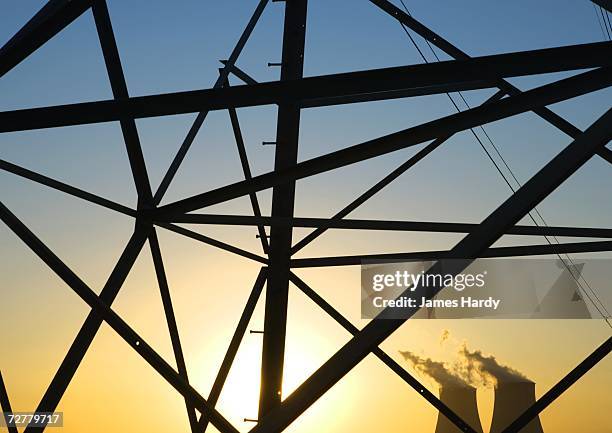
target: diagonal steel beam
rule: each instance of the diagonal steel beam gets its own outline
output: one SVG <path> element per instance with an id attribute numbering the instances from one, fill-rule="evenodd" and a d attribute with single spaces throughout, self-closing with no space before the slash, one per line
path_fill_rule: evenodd
<path id="1" fill-rule="evenodd" d="M 293 168 L 271 172 L 253 177 L 252 181 L 242 181 L 181 200 L 161 207 L 154 214 L 160 216 L 176 215 L 236 198 L 254 191 L 262 190 L 277 184 L 318 174 L 398 150 L 446 135 L 456 133 L 486 123 L 509 117 L 530 110 L 535 106 L 542 106 L 558 102 L 609 86 L 612 82 L 612 74 L 610 68 L 601 68 L 545 85 L 492 103 L 467 110 L 359 144 L 296 164 Z"/>
<path id="2" fill-rule="evenodd" d="M 291 254 L 295 254 L 323 234 L 335 223 L 341 220 L 383 189 L 408 170 L 435 150 L 450 137 L 439 138 L 430 143 L 375 184 L 330 218 L 328 222 L 305 236 L 292 247 Z"/>
<path id="3" fill-rule="evenodd" d="M 509 426 L 504 429 L 502 433 L 510 433 L 519 432 L 524 427 L 541 412 L 545 409 L 553 402 L 564 392 L 599 362 L 607 356 L 612 350 L 612 337 L 610 337 L 593 352 L 571 371 L 545 394 L 526 410 L 514 421 Z"/>
<path id="4" fill-rule="evenodd" d="M 102 323 L 102 318 L 92 310 L 88 315 L 42 398 L 37 408 L 37 412 L 54 412 L 61 399 L 78 368 Z M 136 230 L 132 235 L 100 294 L 100 299 L 107 305 L 111 306 L 143 246 L 148 234 L 148 228 L 137 225 Z M 13 226 L 22 227 L 21 223 L 0 203 L 3 221 L 6 218 L 11 219 Z M 42 432 L 43 429 L 35 427 L 27 427 L 25 433 Z M 41 251 L 47 247 L 43 245 L 39 247 Z"/>
<path id="5" fill-rule="evenodd" d="M 72 186 L 14 164 L 4 160 L 0 160 L 0 169 L 10 172 L 14 174 L 41 184 L 51 188 L 82 199 L 129 216 L 136 217 L 136 211 L 130 208 L 112 201 Z"/>
<path id="6" fill-rule="evenodd" d="M 303 101 L 301 105 L 302 108 L 310 108 L 333 105 L 338 105 L 358 103 L 374 101 L 378 101 L 382 99 L 387 100 L 409 97 L 414 96 L 414 91 L 411 89 L 407 90 L 394 90 L 381 93 L 367 93 L 345 96 L 310 99 Z M 244 71 L 235 65 L 229 71 L 245 83 L 251 85 L 259 83 Z M 442 90 L 441 86 L 438 90 Z M 448 91 L 452 91 L 450 87 Z M 223 60 L 221 62 L 225 64 Z"/>
<path id="7" fill-rule="evenodd" d="M 158 205 L 161 201 L 171 182 L 174 177 L 194 140 L 208 113 L 208 109 L 199 112 L 190 129 L 162 180 L 154 196 L 154 204 Z M 213 87 L 214 90 L 222 87 L 223 83 L 227 80 L 230 68 L 237 60 L 244 47 L 263 12 L 269 0 L 260 0 L 248 23 L 231 53 L 229 58 L 226 63 Z"/>
<path id="8" fill-rule="evenodd" d="M 118 101 L 128 99 L 129 95 L 113 30 L 107 6 L 106 0 L 93 0 L 92 9 L 99 39 L 114 98 Z M 131 169 L 138 195 L 138 209 L 150 205 L 152 201 L 152 193 L 139 138 L 134 118 L 123 117 L 119 119 Z"/>
<path id="9" fill-rule="evenodd" d="M 404 231 L 448 233 L 469 233 L 479 226 L 474 223 L 460 223 L 429 221 L 377 220 L 355 219 L 343 219 L 332 221 L 326 218 L 300 217 L 288 218 L 264 216 L 260 217 L 237 215 L 213 214 L 185 214 L 172 218 L 173 223 L 251 226 L 261 225 L 268 226 L 276 225 L 285 226 L 315 228 L 326 227 L 330 229 L 361 230 Z M 517 225 L 506 230 L 505 235 L 519 235 L 542 236 L 608 238 L 612 238 L 612 228 L 584 227 Z"/>
<path id="10" fill-rule="evenodd" d="M 458 428 L 463 432 L 468 432 L 475 433 L 477 432 L 450 408 L 446 405 L 384 351 L 379 347 L 377 347 L 371 352 L 377 357 L 420 395 L 436 408 L 441 413 L 445 416 Z M 290 277 L 291 281 L 307 296 L 324 311 L 346 330 L 354 336 L 359 333 L 359 329 L 355 326 L 338 311 L 295 274 L 291 272 Z"/>
<path id="11" fill-rule="evenodd" d="M 214 407 L 217 403 L 243 338 L 266 281 L 267 275 L 267 268 L 262 267 L 257 277 L 249 297 L 246 303 L 225 355 L 210 392 L 208 399 L 209 404 Z M 209 422 L 209 417 L 204 413 L 200 418 L 198 425 L 199 431 L 205 432 Z"/>
<path id="12" fill-rule="evenodd" d="M 40 47 L 84 13 L 90 6 L 92 0 L 50 0 L 4 45 L 0 49 L 0 77 L 2 77 Z"/>
<path id="13" fill-rule="evenodd" d="M 436 139 L 431 143 L 370 188 L 352 202 L 329 219 L 329 225 L 322 225 L 302 239 L 292 247 L 291 254 L 294 254 L 301 250 L 321 235 L 326 232 L 330 225 L 337 221 L 341 221 L 341 219 L 356 209 L 401 175 L 450 138 L 450 137 Z M 248 84 L 254 84 L 257 82 L 244 71 L 234 65 L 231 72 Z M 505 94 L 501 90 L 486 100 L 483 105 L 499 99 Z M 352 99 L 350 102 L 359 102 Z"/>
<path id="14" fill-rule="evenodd" d="M 114 312 L 106 301 L 92 290 L 13 214 L 0 202 L 0 219 L 52 270 L 83 300 L 89 305 L 96 318 L 107 323 L 143 358 L 169 383 L 186 398 L 194 403 L 202 413 L 209 413 L 213 425 L 223 433 L 239 433 L 236 429 L 218 412 L 192 387 L 160 356 L 119 316 Z M 43 429 L 27 427 L 35 432 Z M 145 235 L 149 233 L 147 229 Z"/>
<path id="15" fill-rule="evenodd" d="M 604 159 L 605 160 L 612 164 L 612 150 L 609 149 L 605 147 L 598 152 L 598 155 Z"/>
<path id="16" fill-rule="evenodd" d="M 249 85 L 254 85 L 259 83 L 257 81 L 243 70 L 236 65 L 229 65 L 227 60 L 219 60 L 223 65 L 227 67 L 229 73 L 234 75 L 246 84 Z"/>
<path id="17" fill-rule="evenodd" d="M 218 248 L 250 259 L 265 264 L 269 263 L 266 258 L 215 239 L 209 237 L 173 224 L 163 223 L 156 223 L 156 225 L 179 234 Z"/>
<path id="18" fill-rule="evenodd" d="M 343 266 L 361 265 L 365 261 L 391 260 L 413 261 L 450 259 L 454 257 L 452 250 L 443 250 L 439 251 L 426 251 L 402 253 L 395 253 L 360 255 L 291 259 L 291 268 Z M 501 257 L 514 257 L 555 254 L 563 254 L 612 251 L 612 241 L 596 241 L 594 242 L 583 242 L 518 246 L 489 248 L 482 252 L 480 257 L 486 258 Z"/>
<path id="19" fill-rule="evenodd" d="M 178 372 L 185 382 L 189 384 L 188 374 L 185 361 L 173 306 L 159 242 L 155 227 L 150 231 L 149 240 L 149 244 L 152 256 L 157 279 L 167 323 Z M 186 408 L 192 433 L 198 433 L 196 413 L 194 405 L 185 397 Z"/>
<path id="20" fill-rule="evenodd" d="M 455 59 L 471 59 L 469 55 L 415 19 L 410 15 L 387 0 L 368 0 L 372 3 L 407 27 L 414 31 L 426 40 L 450 56 Z M 581 130 L 569 122 L 546 107 L 535 107 L 532 111 L 539 116 L 571 137 L 576 138 L 581 132 Z M 516 95 L 521 93 L 521 90 L 499 76 L 496 85 L 499 89 L 510 95 Z M 598 155 L 612 164 L 612 151 L 604 147 L 598 150 Z M 609 2 L 609 0 L 597 0 L 600 1 Z"/>
<path id="21" fill-rule="evenodd" d="M 0 132 L 5 132 L 114 121 L 126 118 L 141 118 L 165 115 L 280 103 L 286 101 L 301 103 L 306 100 L 370 93 L 381 93 L 382 100 L 386 91 L 413 89 L 415 96 L 491 87 L 497 77 L 519 76 L 597 67 L 612 65 L 612 41 L 495 55 L 465 59 L 320 76 L 300 79 L 214 89 L 199 90 L 74 104 L 0 112 Z"/>
<path id="22" fill-rule="evenodd" d="M 9 433 L 18 433 L 18 430 L 16 426 L 9 423 L 9 418 L 7 414 L 12 413 L 12 409 L 10 401 L 6 387 L 0 370 L 0 410 L 5 420 L 7 428 Z"/>
<path id="23" fill-rule="evenodd" d="M 503 234 L 506 229 L 514 225 L 539 203 L 582 166 L 602 147 L 607 144 L 612 136 L 612 108 L 597 120 L 581 135 L 555 157 L 483 221 L 478 229 L 465 237 L 452 249 L 453 257 L 458 259 L 448 266 L 448 274 L 457 274 L 466 268 L 474 259 L 479 256 Z M 285 399 L 280 407 L 274 410 L 251 430 L 251 433 L 269 433 L 282 431 L 319 398 L 404 323 L 406 320 L 387 320 L 373 320 L 326 362 L 289 396 Z M 436 295 L 443 287 L 425 288 L 419 285 L 415 291 L 417 296 L 421 295 L 428 298 Z M 416 312 L 416 308 L 406 308 L 403 317 L 409 317 Z M 432 273 L 440 270 L 441 263 L 437 262 L 428 272 Z M 387 309 L 378 317 L 386 317 Z"/>
<path id="24" fill-rule="evenodd" d="M 382 179 L 345 207 L 328 220 L 330 225 L 340 220 L 360 206 L 406 171 L 432 152 L 451 137 L 445 137 L 436 139 Z M 291 248 L 291 255 L 295 254 L 325 232 L 329 228 L 324 225 L 319 227 L 302 239 Z M 256 81 L 243 71 L 235 66 L 230 71 L 249 84 L 254 84 Z M 483 104 L 489 103 L 499 99 L 504 95 L 500 92 L 498 92 L 486 100 Z"/>
<path id="25" fill-rule="evenodd" d="M 252 179 L 252 176 L 241 130 L 236 110 L 233 108 L 228 109 L 232 127 L 245 179 L 247 181 Z M 264 254 L 268 254 L 269 245 L 267 235 L 264 226 L 260 224 L 257 227 Z M 261 211 L 256 193 L 252 191 L 249 196 L 253 213 L 255 217 L 261 217 Z"/>

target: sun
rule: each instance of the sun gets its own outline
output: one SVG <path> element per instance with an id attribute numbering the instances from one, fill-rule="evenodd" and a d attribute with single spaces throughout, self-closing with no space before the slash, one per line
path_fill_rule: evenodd
<path id="1" fill-rule="evenodd" d="M 259 392 L 260 388 L 261 350 L 261 345 L 256 342 L 249 342 L 245 341 L 239 350 L 220 397 L 218 405 L 219 411 L 238 427 L 245 425 L 252 428 L 252 422 L 244 420 L 256 420 L 258 413 Z M 286 352 L 285 356 L 283 386 L 283 397 L 287 396 L 314 372 L 321 363 L 314 355 L 303 350 L 292 349 Z"/>

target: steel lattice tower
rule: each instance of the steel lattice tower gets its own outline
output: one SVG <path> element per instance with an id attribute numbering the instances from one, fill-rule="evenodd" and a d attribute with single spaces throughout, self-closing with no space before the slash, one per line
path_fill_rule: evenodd
<path id="1" fill-rule="evenodd" d="M 138 197 L 135 210 L 5 161 L 0 160 L 0 168 L 65 193 L 135 218 L 135 229 L 99 296 L 5 206 L 0 203 L 0 219 L 92 309 L 38 406 L 38 412 L 54 412 L 103 321 L 112 327 L 123 339 L 184 397 L 192 432 L 202 432 L 210 422 L 222 433 L 238 431 L 214 408 L 258 299 L 265 286 L 266 294 L 260 411 L 253 433 L 281 432 L 371 352 L 464 432 L 475 431 L 378 346 L 406 320 L 374 320 L 359 330 L 292 272 L 292 268 L 344 264 L 360 264 L 364 258 L 386 258 L 380 255 L 292 259 L 294 254 L 328 229 L 339 228 L 466 233 L 465 237 L 448 251 L 397 253 L 393 258 L 460 259 L 452 272 L 459 273 L 476 258 L 605 251 L 612 251 L 612 229 L 516 225 L 538 204 L 592 157 L 602 158 L 612 164 L 612 152 L 606 146 L 612 136 L 612 109 L 605 113 L 583 132 L 546 106 L 608 87 L 612 84 L 612 42 L 568 46 L 473 58 L 387 0 L 368 1 L 454 59 L 449 61 L 303 78 L 307 0 L 286 0 L 280 81 L 258 83 L 235 64 L 269 0 L 261 0 L 211 89 L 135 97 L 129 95 L 105 0 L 51 0 L 0 49 L 0 77 L 8 72 L 90 8 L 92 11 L 113 93 L 112 100 L 0 112 L 0 133 L 114 121 L 120 124 Z M 344 217 L 460 131 L 529 111 L 533 112 L 574 140 L 479 224 L 441 223 L 405 221 L 351 220 Z M 208 398 L 204 397 L 189 384 L 156 229 L 162 227 L 262 263 L 261 268 Z M 479 106 L 302 162 L 297 159 L 301 109 L 486 88 L 499 89 L 495 95 Z M 290 281 L 354 336 L 290 395 L 281 399 L 288 291 Z M 228 110 L 246 179 L 165 205 L 159 205 L 206 117 L 211 110 Z M 425 147 L 329 220 L 294 216 L 295 181 L 429 141 Z M 111 307 L 137 256 L 147 242 L 152 254 L 177 366 L 177 371 L 147 344 Z M 152 192 L 134 119 L 199 112 L 156 192 Z M 278 104 L 274 171 L 252 177 L 235 108 Z M 518 431 L 612 351 L 610 337 L 505 429 L 507 433 Z M 265 256 L 257 255 L 180 227 L 175 222 L 256 226 Z M 602 238 L 598 241 L 490 248 L 504 234 Z M 582 69 L 586 71 L 521 93 L 505 78 Z M 189 212 L 249 195 L 254 216 L 195 214 Z M 262 216 L 255 192 L 273 188 L 271 216 Z M 293 246 L 292 231 L 297 226 L 317 229 Z M 0 379 L 0 405 L 10 412 L 7 393 Z M 229 86 L 229 74 L 245 81 L 245 85 Z M 601 7 L 611 10 L 609 0 L 596 0 Z M 29 426 L 26 433 L 43 429 Z"/>

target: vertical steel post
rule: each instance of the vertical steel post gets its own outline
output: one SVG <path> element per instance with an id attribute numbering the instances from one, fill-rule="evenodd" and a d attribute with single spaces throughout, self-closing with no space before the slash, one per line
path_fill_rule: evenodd
<path id="1" fill-rule="evenodd" d="M 259 411 L 260 418 L 279 405 L 281 400 L 287 312 L 290 257 L 292 241 L 292 227 L 273 226 L 270 233 L 269 276 L 266 294 Z M 300 79 L 303 75 L 303 68 L 306 22 L 307 8 L 307 0 L 286 0 L 282 54 L 281 81 Z M 294 166 L 297 162 L 300 110 L 297 101 L 283 101 L 278 108 L 275 162 L 275 170 L 282 170 Z M 272 217 L 293 217 L 295 192 L 295 180 L 273 187 Z"/>

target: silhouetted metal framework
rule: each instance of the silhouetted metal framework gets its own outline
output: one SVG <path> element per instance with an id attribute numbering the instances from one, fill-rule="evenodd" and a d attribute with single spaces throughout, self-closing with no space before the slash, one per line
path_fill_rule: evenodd
<path id="1" fill-rule="evenodd" d="M 359 330 L 290 270 L 303 267 L 356 265 L 366 258 L 458 259 L 452 271 L 458 274 L 476 258 L 605 251 L 612 251 L 612 228 L 520 226 L 519 221 L 595 154 L 612 164 L 612 151 L 605 147 L 612 135 L 612 110 L 608 110 L 584 132 L 549 109 L 548 105 L 608 87 L 612 84 L 612 43 L 594 43 L 472 58 L 387 0 L 368 0 L 373 4 L 455 60 L 433 63 L 302 78 L 307 0 L 286 0 L 280 81 L 259 83 L 235 65 L 239 56 L 269 0 L 261 0 L 211 89 L 130 98 L 105 0 L 51 0 L 0 49 L 0 76 L 4 75 L 91 7 L 113 94 L 112 100 L 0 112 L 0 132 L 18 131 L 119 120 L 138 196 L 135 210 L 0 159 L 0 168 L 38 183 L 135 218 L 134 232 L 98 296 L 1 202 L 0 219 L 92 308 L 36 409 L 47 413 L 55 410 L 102 323 L 106 322 L 183 396 L 192 433 L 204 431 L 210 422 L 222 433 L 237 431 L 215 407 L 260 295 L 266 286 L 266 299 L 259 418 L 251 433 L 281 432 L 371 352 L 464 432 L 475 431 L 378 346 L 406 320 L 374 320 Z M 574 140 L 479 224 L 419 221 L 345 220 L 346 216 L 458 132 L 531 110 Z M 158 226 L 263 264 L 207 399 L 190 385 L 157 233 Z M 301 162 L 297 162 L 300 109 L 486 88 L 499 89 L 483 105 Z M 351 339 L 289 396 L 281 398 L 288 287 L 291 282 L 352 335 Z M 228 110 L 245 180 L 164 205 L 159 205 L 210 110 Z M 428 141 L 430 143 L 329 219 L 296 217 L 294 213 L 295 181 Z M 133 264 L 147 241 L 151 250 L 177 369 L 162 359 L 111 307 Z M 451 250 L 293 259 L 293 255 L 329 229 L 352 229 L 467 233 Z M 135 118 L 199 112 L 156 192 L 151 189 L 135 123 Z M 251 174 L 236 108 L 277 103 L 278 115 L 274 171 L 256 176 Z M 512 423 L 504 432 L 517 432 L 612 351 L 612 337 L 607 340 Z M 256 226 L 264 255 L 255 254 L 176 225 L 180 223 Z M 598 241 L 491 248 L 492 244 L 504 234 L 602 238 Z M 505 78 L 578 69 L 588 71 L 523 92 L 508 82 Z M 242 196 L 249 196 L 254 216 L 187 213 Z M 272 188 L 272 216 L 263 216 L 255 192 Z M 293 227 L 311 227 L 315 230 L 293 246 Z M 8 395 L 0 376 L 0 403 L 4 411 L 11 411 Z M 418 286 L 415 294 L 432 298 L 441 288 L 426 292 Z M 247 84 L 229 87 L 229 73 Z M 609 10 L 609 0 L 594 0 Z M 26 433 L 44 429 L 29 425 Z M 417 310 L 406 308 L 406 318 Z M 428 272 L 437 272 L 438 262 Z"/>

